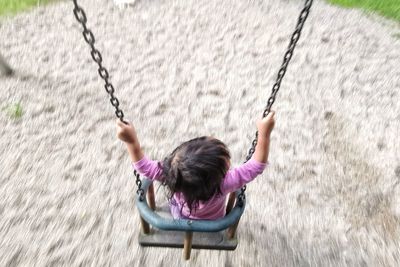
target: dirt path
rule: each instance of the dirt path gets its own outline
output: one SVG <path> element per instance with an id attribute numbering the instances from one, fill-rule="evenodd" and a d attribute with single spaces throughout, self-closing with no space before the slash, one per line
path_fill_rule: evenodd
<path id="1" fill-rule="evenodd" d="M 398 266 L 400 262 L 400 141 L 400 40 L 394 36 L 400 29 L 393 23 L 352 10 L 344 10 L 316 1 L 276 102 L 277 120 L 271 146 L 271 166 L 248 189 L 248 205 L 239 227 L 240 244 L 235 252 L 194 251 L 189 266 Z M 73 4 L 68 1 L 0 21 L 0 50 L 17 73 L 11 78 L 0 77 L 0 108 L 20 102 L 25 112 L 20 120 L 11 119 L 4 109 L 0 114 L 0 266 L 184 266 L 180 250 L 138 247 L 139 220 L 134 205 L 135 185 L 129 160 L 123 146 L 115 137 L 114 114 L 71 9 Z M 201 135 L 214 135 L 228 144 L 235 164 L 242 162 L 255 130 L 255 122 L 264 107 L 301 6 L 299 1 L 223 1 L 189 0 L 185 1 L 141 0 L 132 7 L 120 10 L 109 1 L 82 0 L 106 65 L 109 69 L 125 114 L 136 126 L 146 154 L 153 158 L 161 159 L 182 141 Z M 164 199 L 161 187 L 158 191 L 159 202 Z"/>

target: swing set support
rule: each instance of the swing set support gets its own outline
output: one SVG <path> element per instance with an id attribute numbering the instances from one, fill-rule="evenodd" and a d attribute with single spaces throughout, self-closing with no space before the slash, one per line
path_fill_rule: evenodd
<path id="1" fill-rule="evenodd" d="M 4 74 L 6 76 L 11 76 L 14 72 L 13 70 L 9 65 L 4 58 L 0 52 L 0 73 Z"/>

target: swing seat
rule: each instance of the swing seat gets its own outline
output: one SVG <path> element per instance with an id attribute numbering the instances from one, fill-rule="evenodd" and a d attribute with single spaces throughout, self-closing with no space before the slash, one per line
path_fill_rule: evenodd
<path id="1" fill-rule="evenodd" d="M 228 238 L 224 230 L 219 232 L 197 232 L 193 233 L 192 248 L 195 249 L 223 250 L 235 250 L 238 244 L 237 238 Z M 185 232 L 175 231 L 164 231 L 154 228 L 152 228 L 150 234 L 144 234 L 142 231 L 139 235 L 139 243 L 141 246 L 160 247 L 184 248 Z"/>
<path id="2" fill-rule="evenodd" d="M 152 184 L 152 181 L 148 179 L 142 179 L 142 186 L 145 198 L 141 201 L 138 195 L 136 203 L 141 217 L 142 223 L 151 225 L 153 227 L 143 227 L 143 229 L 149 228 L 139 234 L 139 244 L 143 246 L 166 247 L 184 248 L 184 250 L 189 250 L 189 257 L 191 248 L 200 249 L 235 250 L 238 244 L 238 241 L 234 234 L 238 223 L 245 208 L 245 199 L 240 206 L 237 198 L 236 204 L 225 217 L 217 220 L 202 220 L 176 219 L 164 217 L 150 207 L 148 203 L 148 195 L 149 188 Z M 234 231 L 229 234 L 225 229 L 232 228 Z M 240 190 L 235 192 L 236 199 L 240 193 Z M 190 244 L 184 245 L 190 238 Z"/>

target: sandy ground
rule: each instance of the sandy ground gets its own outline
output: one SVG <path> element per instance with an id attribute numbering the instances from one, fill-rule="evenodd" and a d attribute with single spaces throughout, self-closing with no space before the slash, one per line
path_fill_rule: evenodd
<path id="1" fill-rule="evenodd" d="M 0 21 L 0 51 L 17 71 L 16 77 L 0 79 L 0 102 L 2 108 L 20 101 L 24 111 L 22 118 L 12 120 L 4 109 L 0 115 L 0 266 L 323 266 L 399 266 L 400 260 L 400 53 L 399 26 L 394 23 L 353 10 L 344 10 L 319 1 L 315 3 L 276 102 L 277 122 L 272 139 L 270 168 L 248 187 L 248 205 L 239 227 L 240 244 L 235 252 L 195 250 L 189 263 L 183 262 L 180 249 L 142 248 L 138 245 L 139 222 L 134 203 L 135 183 L 127 154 L 122 143 L 116 139 L 114 114 L 71 9 L 73 3 L 66 1 Z M 119 9 L 110 1 L 81 0 L 87 10 L 90 28 L 94 31 L 127 118 L 134 122 L 145 151 L 152 158 L 161 159 L 182 141 L 201 135 L 214 135 L 228 144 L 235 164 L 242 162 L 254 134 L 256 118 L 261 114 L 301 7 L 302 1 L 271 1 L 143 0 L 126 9 Z M 163 201 L 163 190 L 158 188 L 158 200 Z"/>

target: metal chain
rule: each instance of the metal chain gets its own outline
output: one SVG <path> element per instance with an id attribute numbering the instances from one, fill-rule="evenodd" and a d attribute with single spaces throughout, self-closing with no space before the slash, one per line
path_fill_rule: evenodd
<path id="1" fill-rule="evenodd" d="M 124 113 L 119 107 L 120 102 L 114 94 L 115 92 L 114 86 L 111 83 L 108 70 L 102 65 L 102 56 L 99 50 L 95 46 L 95 38 L 93 33 L 87 26 L 87 17 L 85 12 L 82 7 L 77 4 L 78 0 L 72 0 L 74 5 L 73 11 L 76 19 L 82 25 L 83 29 L 83 35 L 85 42 L 90 46 L 92 59 L 97 63 L 99 76 L 104 80 L 105 84 L 104 86 L 106 91 L 109 95 L 111 104 L 115 109 L 115 114 L 122 122 L 126 123 L 124 120 Z M 139 174 L 134 169 L 134 174 L 136 178 L 136 184 L 138 188 L 137 193 L 141 202 L 144 198 L 144 190 L 141 188 L 142 184 Z"/>
<path id="2" fill-rule="evenodd" d="M 294 50 L 299 39 L 301 34 L 302 29 L 307 18 L 309 14 L 310 9 L 312 5 L 313 0 L 306 0 L 303 8 L 299 16 L 295 30 L 290 39 L 290 43 L 284 56 L 283 62 L 278 72 L 277 78 L 275 84 L 273 85 L 271 94 L 268 100 L 265 108 L 263 114 L 263 118 L 267 116 L 270 112 L 272 106 L 275 101 L 276 96 L 280 88 L 281 83 L 283 78 L 286 73 L 287 68 L 290 61 L 293 55 Z M 251 147 L 248 152 L 245 162 L 249 161 L 252 157 L 254 153 L 257 144 L 258 136 L 258 131 L 256 131 L 254 140 L 252 142 Z M 238 196 L 239 201 L 239 205 L 242 205 L 245 198 L 246 185 L 241 188 L 241 191 Z"/>
<path id="3" fill-rule="evenodd" d="M 142 201 L 144 200 L 144 190 L 142 188 L 142 181 L 141 181 L 139 173 L 135 170 L 134 171 L 134 175 L 136 179 L 136 184 L 138 188 L 136 192 L 139 197 L 139 200 Z"/>

